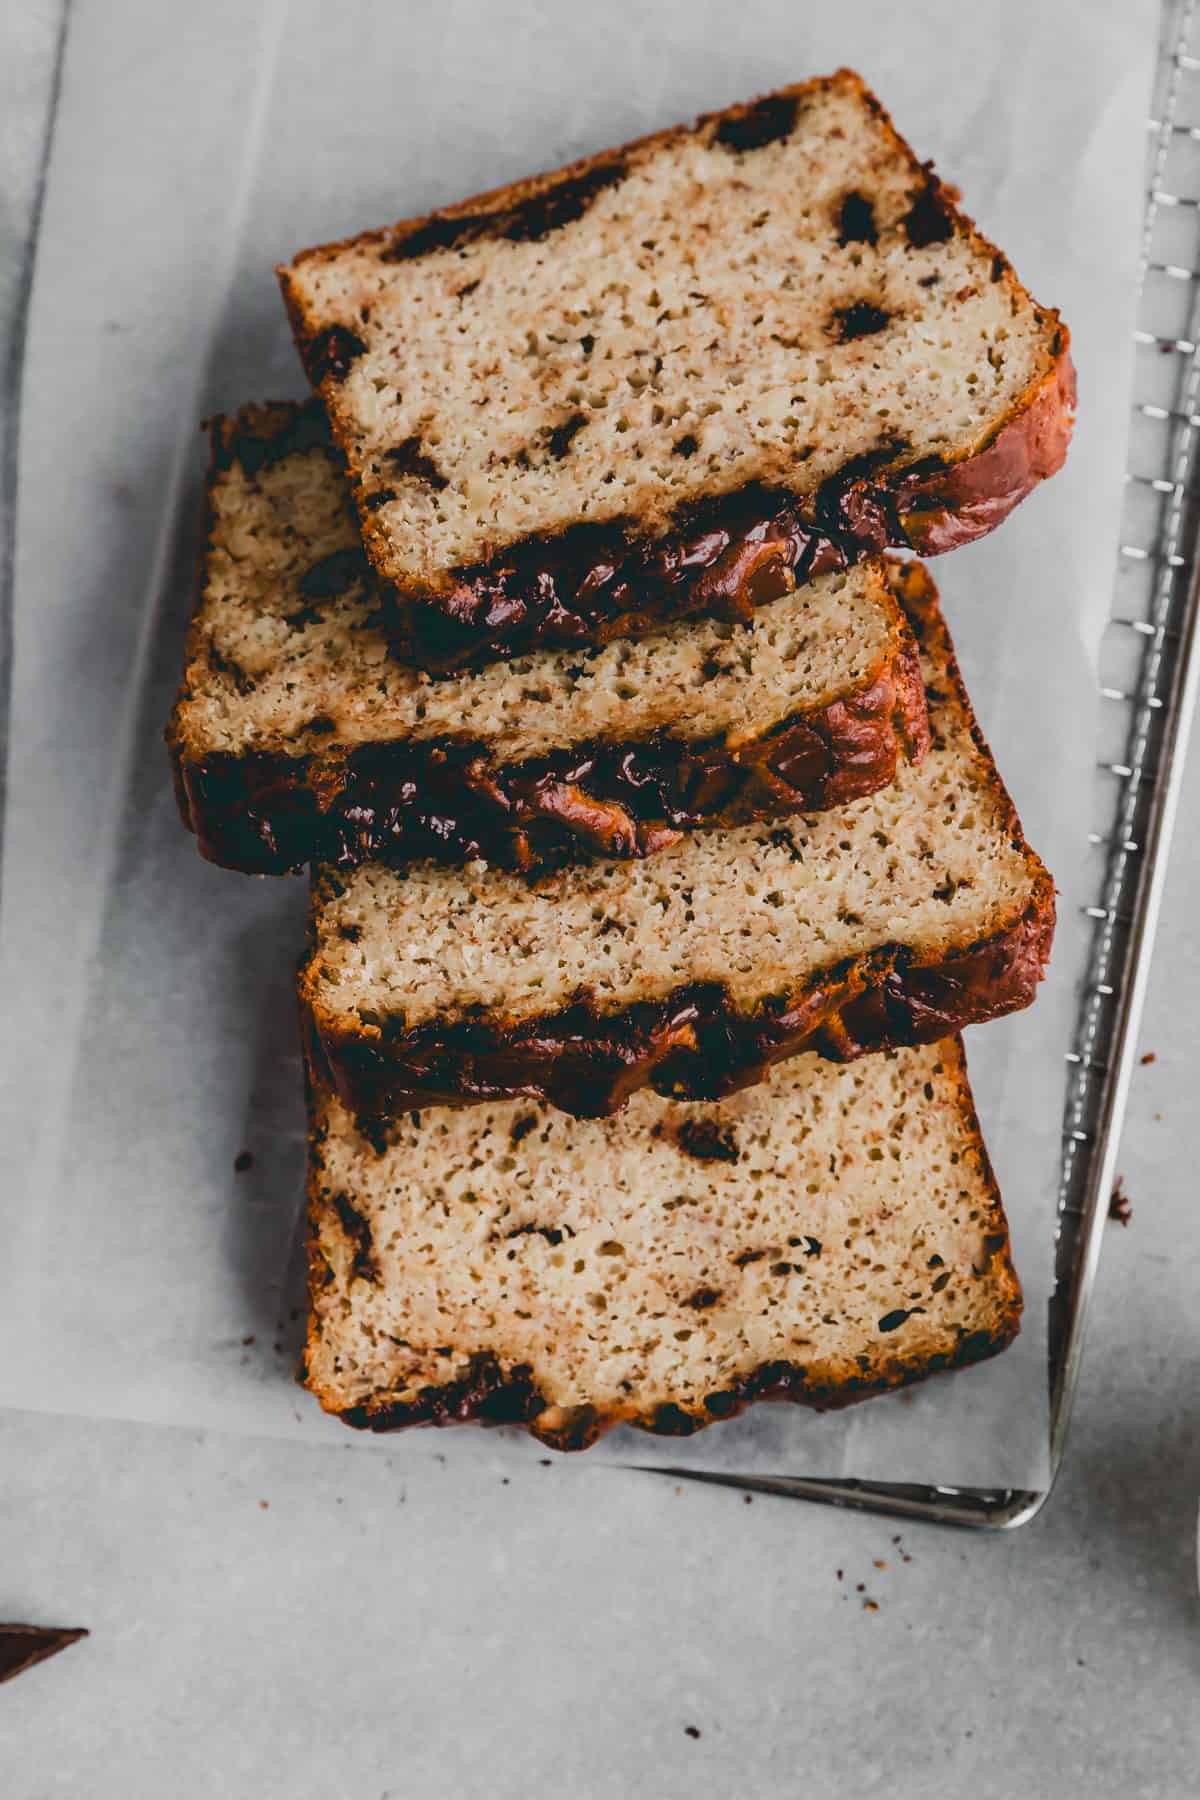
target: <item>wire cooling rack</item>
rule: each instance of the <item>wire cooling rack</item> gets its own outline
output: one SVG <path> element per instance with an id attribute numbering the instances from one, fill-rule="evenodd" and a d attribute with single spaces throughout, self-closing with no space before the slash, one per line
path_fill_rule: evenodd
<path id="1" fill-rule="evenodd" d="M 1055 1277 L 1049 1320 L 1050 1462 L 1052 1483 L 1061 1460 L 1081 1358 L 1088 1302 L 1099 1259 L 1189 731 L 1200 687 L 1200 569 L 1197 558 L 1200 482 L 1200 28 L 1196 0 L 1166 0 L 1152 116 L 1148 121 L 1147 174 L 1131 429 L 1113 606 L 1102 651 L 1102 729 L 1091 852 L 1095 873 L 1092 952 L 1073 1049 L 1064 1123 Z M 809 1478 L 743 1478 L 679 1470 L 675 1475 L 908 1518 L 978 1527 L 1013 1528 L 1034 1518 L 1051 1491 L 964 1488 Z"/>

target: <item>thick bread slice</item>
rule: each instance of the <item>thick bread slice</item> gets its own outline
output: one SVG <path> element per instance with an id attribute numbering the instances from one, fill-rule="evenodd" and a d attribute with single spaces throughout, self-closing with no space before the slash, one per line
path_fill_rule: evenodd
<path id="1" fill-rule="evenodd" d="M 1066 455 L 1074 398 L 1067 332 L 1055 312 L 1036 306 L 1005 259 L 955 206 L 955 196 L 915 156 L 857 75 L 843 70 L 425 217 L 302 253 L 279 274 L 301 353 L 345 450 L 369 558 L 409 600 L 415 651 L 429 665 L 541 639 L 583 639 L 679 610 L 746 607 L 816 567 L 890 543 L 934 553 L 987 532 Z"/>
<path id="2" fill-rule="evenodd" d="M 314 1061 L 354 1107 L 374 1115 L 398 1107 L 532 1093 L 582 1115 L 613 1111 L 640 1086 L 693 1098 L 714 1098 L 756 1078 L 772 1062 L 810 1047 L 839 1060 L 888 1045 L 928 1041 L 1030 1003 L 1049 952 L 1054 922 L 1054 884 L 1031 849 L 974 721 L 927 573 L 916 563 L 897 573 L 922 649 L 933 746 L 919 765 L 902 765 L 895 784 L 836 812 L 689 836 L 643 862 L 603 862 L 561 870 L 534 882 L 477 864 L 459 873 L 424 864 L 404 873 L 367 863 L 344 877 L 325 869 L 315 884 L 308 957 L 299 974 Z"/>
<path id="3" fill-rule="evenodd" d="M 379 585 L 362 558 L 346 484 L 316 401 L 308 407 L 250 407 L 213 425 L 206 549 L 182 684 L 167 732 L 183 816 L 211 860 L 254 873 L 281 873 L 320 860 L 347 867 L 374 855 L 395 863 L 428 856 L 455 863 L 477 857 L 525 868 L 585 850 L 636 857 L 676 840 L 682 830 L 839 806 L 892 780 L 899 762 L 924 752 L 929 735 L 915 642 L 877 558 L 818 580 L 758 609 L 745 625 L 701 619 L 670 625 L 657 638 L 587 650 L 549 650 L 436 682 L 393 659 L 379 621 Z"/>
<path id="4" fill-rule="evenodd" d="M 756 1086 L 715 1105 L 683 1105 L 639 1093 L 619 1118 L 585 1123 L 522 1101 L 404 1115 L 365 1138 L 339 1100 L 317 1084 L 310 1093 L 310 1305 L 304 1380 L 326 1409 L 371 1429 L 472 1420 L 519 1423 L 555 1449 L 581 1449 L 619 1422 L 681 1436 L 765 1398 L 834 1407 L 1003 1350 L 1018 1330 L 1021 1302 L 1004 1215 L 974 1112 L 960 1040 L 951 1039 L 837 1068 L 812 1055 L 797 1058 Z"/>

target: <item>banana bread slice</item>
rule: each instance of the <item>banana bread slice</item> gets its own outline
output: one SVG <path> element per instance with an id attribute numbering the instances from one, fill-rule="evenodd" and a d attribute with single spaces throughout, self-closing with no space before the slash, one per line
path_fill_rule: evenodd
<path id="1" fill-rule="evenodd" d="M 921 646 L 932 742 L 921 763 L 901 766 L 894 784 L 837 811 L 689 836 L 642 862 L 605 861 L 560 870 L 534 881 L 477 864 L 453 871 L 426 864 L 401 872 L 370 862 L 345 875 L 323 868 L 315 882 L 309 948 L 298 982 L 314 1061 L 352 1106 L 369 1115 L 434 1103 L 537 1094 L 580 1116 L 614 1111 L 639 1086 L 690 1098 L 715 1098 L 758 1077 L 767 1065 L 810 1046 L 837 1060 L 890 1045 L 930 1041 L 1030 1003 L 1048 956 L 1054 928 L 1054 884 L 1024 839 L 1018 818 L 975 723 L 926 570 L 914 563 L 896 573 Z"/>
<path id="2" fill-rule="evenodd" d="M 304 252 L 278 272 L 301 354 L 347 456 L 367 554 L 402 597 L 415 654 L 429 667 L 539 641 L 586 641 L 685 610 L 740 612 L 812 571 L 891 544 L 933 553 L 982 535 L 1064 460 L 1075 398 L 1066 327 L 1031 299 L 1006 260 L 956 207 L 956 195 L 920 163 L 859 77 L 845 69 L 424 217 Z"/>
<path id="3" fill-rule="evenodd" d="M 683 1105 L 640 1092 L 617 1119 L 581 1122 L 521 1100 L 403 1115 L 364 1136 L 343 1104 L 318 1082 L 310 1087 L 309 1317 L 304 1379 L 326 1409 L 369 1429 L 473 1420 L 518 1423 L 555 1449 L 582 1449 L 619 1422 L 682 1436 L 767 1398 L 832 1408 L 998 1352 L 1017 1334 L 1022 1301 L 1001 1204 L 973 1108 L 961 1042 L 953 1038 L 839 1068 L 807 1054 L 772 1072 L 763 1083 L 713 1105 Z"/>
<path id="4" fill-rule="evenodd" d="M 249 407 L 212 425 L 207 544 L 183 679 L 167 733 L 182 814 L 209 859 L 253 873 L 282 873 L 319 860 L 347 868 L 369 857 L 458 861 L 480 857 L 521 868 L 565 860 L 582 850 L 637 857 L 675 840 L 683 829 L 839 806 L 892 780 L 900 760 L 923 753 L 929 732 L 915 642 L 878 558 L 817 580 L 758 609 L 744 625 L 700 618 L 670 625 L 656 638 L 580 650 L 548 649 L 438 681 L 393 659 L 379 621 L 379 583 L 363 560 L 347 486 L 316 401 L 308 406 Z"/>

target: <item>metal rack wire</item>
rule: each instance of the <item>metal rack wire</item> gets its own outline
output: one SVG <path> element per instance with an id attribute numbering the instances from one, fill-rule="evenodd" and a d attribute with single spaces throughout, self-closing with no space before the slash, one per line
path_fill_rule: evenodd
<path id="1" fill-rule="evenodd" d="M 1200 29 L 1196 0 L 1167 0 L 1148 141 L 1134 396 L 1113 609 L 1103 645 L 1101 697 L 1104 702 L 1094 831 L 1087 838 L 1096 871 L 1095 901 L 1083 909 L 1093 924 L 1092 954 L 1074 1043 L 1064 1122 L 1054 1289 L 1049 1319 L 1050 1449 L 1051 1484 L 1061 1461 L 1082 1352 L 1088 1301 L 1097 1268 L 1184 761 L 1186 742 L 1200 689 L 1200 568 L 1197 563 L 1200 454 Z M 978 1527 L 1013 1528 L 1035 1517 L 1051 1491 L 963 1488 L 808 1478 L 740 1478 L 678 1470 L 675 1475 L 908 1518 Z"/>

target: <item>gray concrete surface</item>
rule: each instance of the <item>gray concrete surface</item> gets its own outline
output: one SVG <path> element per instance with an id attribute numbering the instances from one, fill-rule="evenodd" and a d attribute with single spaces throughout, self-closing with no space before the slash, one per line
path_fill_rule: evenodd
<path id="1" fill-rule="evenodd" d="M 0 1415 L 0 1616 L 89 1625 L 92 1639 L 0 1692 L 0 1792 L 12 1799 L 389 1796 L 853 1795 L 858 1800 L 950 1793 L 1172 1800 L 1200 1786 L 1200 1616 L 1194 1567 L 1200 1446 L 1197 1424 L 1197 1169 L 1200 1164 L 1200 952 L 1192 899 L 1200 883 L 1200 758 L 1192 759 L 1142 1038 L 1155 1060 L 1138 1069 L 1120 1157 L 1133 1220 L 1109 1225 L 1070 1444 L 1059 1487 L 1041 1518 L 1017 1535 L 979 1538 L 578 1465 L 401 1468 L 394 1459 L 16 1414 Z M 22 75 L 2 56 L 7 194 L 33 198 L 20 163 L 37 138 L 33 91 L 52 73 L 54 8 L 31 6 L 6 41 L 21 39 Z M 7 256 L 20 226 L 15 199 L 1 219 Z"/>
<path id="2" fill-rule="evenodd" d="M 1143 1039 L 1156 1061 L 1139 1071 L 1121 1155 L 1133 1220 L 1109 1228 L 1064 1474 L 1043 1516 L 1022 1532 L 993 1538 L 946 1532 L 565 1463 L 469 1473 L 447 1462 L 401 1476 L 394 1459 L 16 1415 L 0 1417 L 0 1613 L 90 1626 L 93 1638 L 0 1694 L 0 1787 L 15 1800 L 73 1797 L 408 1797 L 781 1795 L 914 1797 L 969 1789 L 976 1799 L 1172 1800 L 1195 1793 L 1200 1762 L 1200 1615 L 1194 1567 L 1200 1447 L 1196 1424 L 1196 1070 L 1200 1063 L 1200 965 L 1190 899 L 1200 878 L 1200 766 L 1193 767 Z"/>

